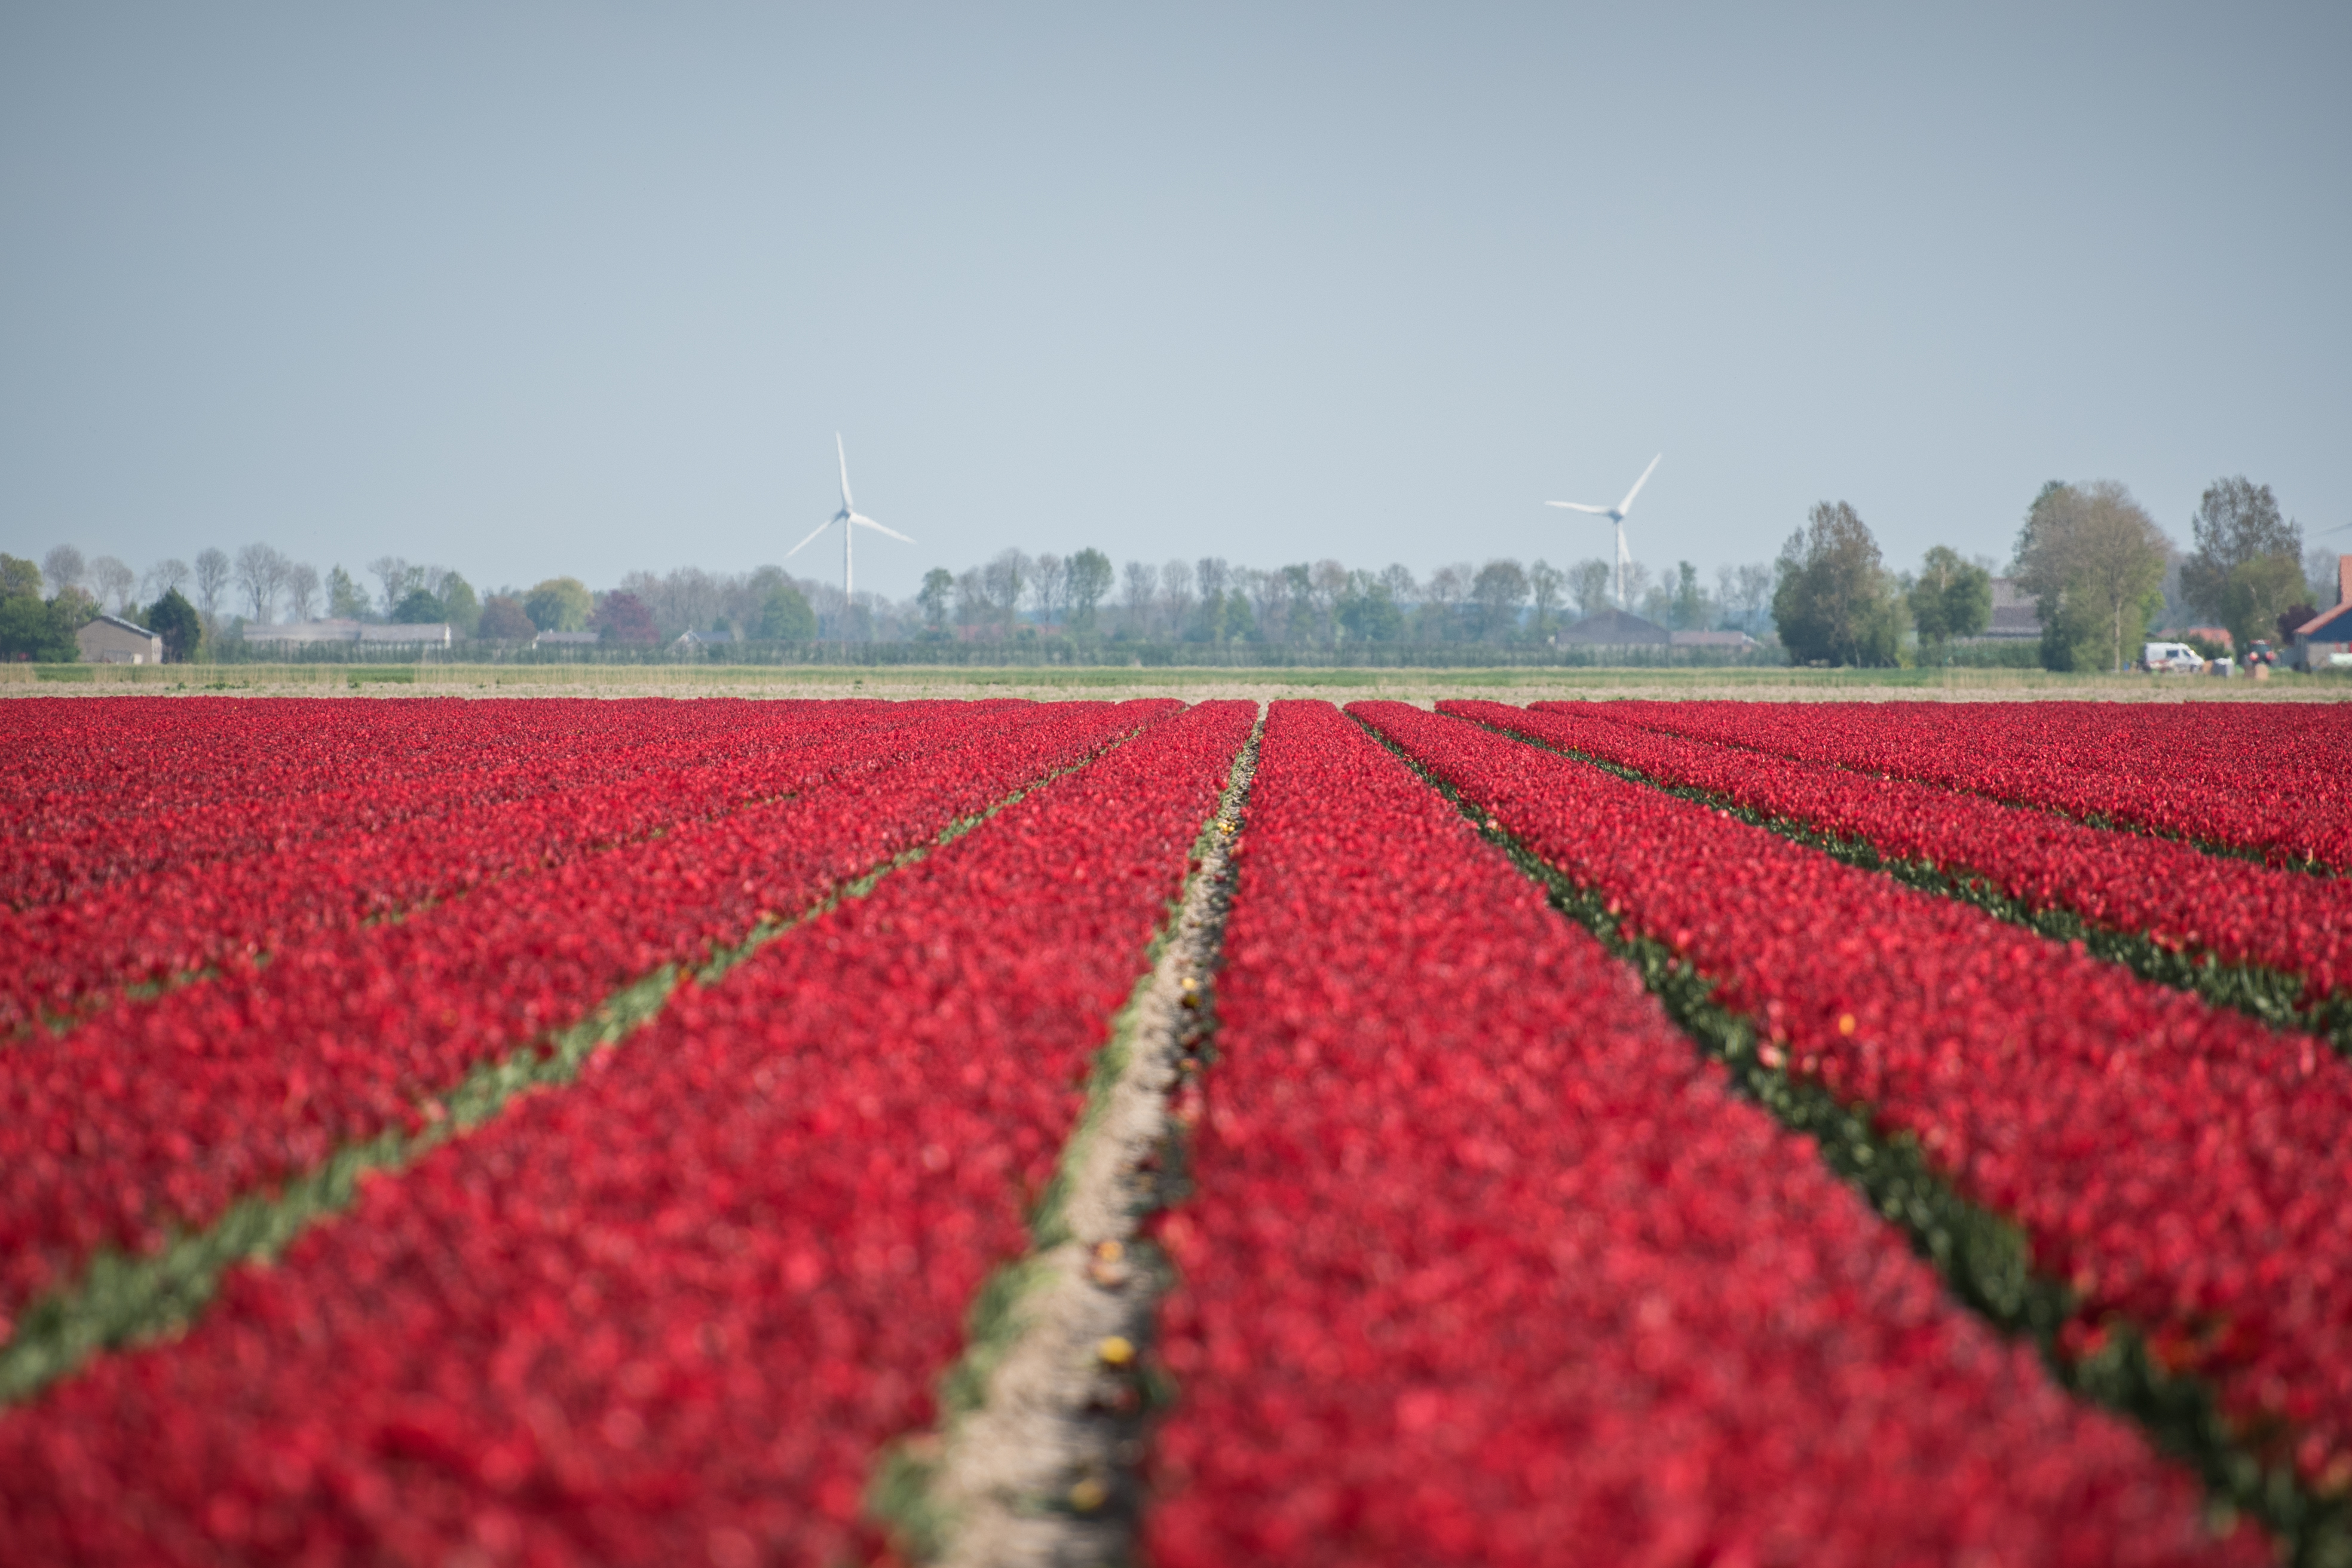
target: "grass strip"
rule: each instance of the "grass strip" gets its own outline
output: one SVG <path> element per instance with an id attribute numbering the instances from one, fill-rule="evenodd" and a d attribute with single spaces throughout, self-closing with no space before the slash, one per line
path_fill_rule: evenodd
<path id="1" fill-rule="evenodd" d="M 2323 1496 L 2301 1481 L 2288 1458 L 2264 1454 L 2263 1434 L 2242 1434 L 2221 1414 L 2212 1391 L 2201 1379 L 2168 1373 L 2150 1356 L 2137 1326 L 2117 1316 L 2093 1325 L 2080 1354 L 2062 1349 L 2061 1331 L 2075 1321 L 2077 1297 L 2066 1286 L 2034 1271 L 2028 1239 L 2012 1220 L 1963 1198 L 1931 1165 L 1914 1138 L 1881 1134 L 1867 1104 L 1844 1105 L 1825 1089 L 1790 1074 L 1779 1050 L 1761 1046 L 1753 1022 L 1715 1002 L 1716 984 L 1685 963 L 1664 942 L 1630 932 L 1603 899 L 1545 860 L 1368 723 L 1367 730 L 1545 889 L 1552 907 L 1592 933 L 1612 955 L 1628 963 L 1703 1054 L 1722 1063 L 1737 1090 L 1814 1142 L 1823 1162 L 1889 1222 L 1899 1226 L 1958 1300 L 2009 1336 L 2031 1338 L 2056 1381 L 2074 1394 L 2136 1422 L 2160 1451 L 2184 1463 L 2202 1479 L 2217 1530 L 2243 1513 L 2258 1521 L 2284 1544 L 2294 1568 L 2352 1568 L 2352 1499 Z"/>
<path id="2" fill-rule="evenodd" d="M 2341 1054 L 2352 1058 L 2352 997 L 2339 993 L 2306 1004 L 2305 976 L 2263 965 L 2226 961 L 2210 952 L 2195 952 L 2165 947 L 2145 934 L 2096 924 L 2070 910 L 2032 905 L 2001 890 L 1984 878 L 1925 860 L 1886 857 L 1870 840 L 1824 831 L 1798 819 L 1761 813 L 1710 790 L 1662 781 L 1634 767 L 1465 717 L 1493 734 L 1598 768 L 1622 779 L 1733 816 L 1853 867 L 1884 874 L 1918 890 L 1964 902 L 2008 923 L 2061 943 L 2068 943 L 2155 984 L 2192 994 L 2213 1005 L 2231 1008 L 2272 1026 L 2317 1034 Z"/>
<path id="3" fill-rule="evenodd" d="M 395 1129 L 341 1149 L 324 1163 L 268 1193 L 243 1198 L 210 1225 L 175 1237 L 154 1254 L 132 1255 L 107 1249 L 93 1256 L 74 1282 L 29 1304 L 0 1353 L 0 1407 L 26 1400 L 100 1353 L 184 1330 L 212 1298 L 225 1271 L 241 1261 L 274 1259 L 311 1225 L 349 1206 L 370 1174 L 397 1173 L 440 1145 L 495 1118 L 519 1093 L 571 1083 L 593 1051 L 624 1039 L 658 1015 L 688 972 L 709 985 L 764 946 L 848 900 L 865 897 L 887 875 L 944 847 L 1043 785 L 1081 767 L 1136 733 L 1130 730 L 1074 763 L 1024 785 L 982 810 L 950 823 L 931 839 L 873 868 L 794 915 L 761 921 L 736 943 L 717 947 L 698 966 L 667 965 L 610 994 L 582 1020 L 473 1069 L 449 1091 L 424 1103 L 425 1125 L 415 1132 Z"/>

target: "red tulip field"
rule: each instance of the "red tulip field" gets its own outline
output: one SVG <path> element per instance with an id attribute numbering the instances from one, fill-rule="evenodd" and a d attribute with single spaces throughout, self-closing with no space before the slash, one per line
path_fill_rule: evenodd
<path id="1" fill-rule="evenodd" d="M 2293 704 L 1111 701 L 117 699 L 0 703 L 0 1564 L 900 1563 L 2229 1564 L 2352 1568 L 2352 706 Z"/>

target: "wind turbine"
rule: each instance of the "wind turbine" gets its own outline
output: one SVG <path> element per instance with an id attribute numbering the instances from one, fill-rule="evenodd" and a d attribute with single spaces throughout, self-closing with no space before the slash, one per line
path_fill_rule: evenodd
<path id="1" fill-rule="evenodd" d="M 910 538 L 855 511 L 846 473 L 845 452 L 837 432 L 836 445 L 840 466 L 842 505 L 836 513 L 786 553 L 786 560 L 815 540 L 836 522 L 844 524 L 844 559 L 845 606 L 855 603 L 851 596 L 854 584 L 851 544 L 856 526 L 865 526 L 905 542 L 915 542 Z"/>
<path id="2" fill-rule="evenodd" d="M 1655 457 L 1620 503 L 1613 507 L 1550 500 L 1546 505 L 1610 518 L 1615 525 L 1616 562 L 1613 596 L 1622 608 L 1624 601 L 1624 575 L 1632 561 L 1625 539 L 1624 520 L 1635 498 L 1662 458 L 1662 452 Z"/>

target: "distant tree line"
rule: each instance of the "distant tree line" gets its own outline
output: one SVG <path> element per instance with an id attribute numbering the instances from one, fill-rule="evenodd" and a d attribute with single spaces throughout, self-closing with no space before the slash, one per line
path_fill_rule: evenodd
<path id="1" fill-rule="evenodd" d="M 2005 574 L 2033 602 L 2040 625 L 2039 663 L 2058 672 L 2131 668 L 2148 630 L 2198 616 L 2226 630 L 2239 651 L 2259 637 L 2283 644 L 2323 605 L 2335 602 L 2336 557 L 2324 550 L 2305 553 L 2299 526 L 2283 517 L 2270 489 L 2233 476 L 2207 489 L 2190 521 L 2194 550 L 2185 556 L 2120 482 L 2046 483 L 2028 509 Z M 1776 565 L 1773 618 L 1792 660 L 1801 663 L 1893 666 L 1911 657 L 1928 664 L 1948 656 L 1951 644 L 1984 631 L 1991 611 L 1991 563 L 1964 560 L 1947 546 L 1930 550 L 1916 574 L 1895 574 L 1885 569 L 1873 534 L 1849 503 L 1822 502 L 1786 543 Z"/>
<path id="2" fill-rule="evenodd" d="M 927 573 L 915 601 L 919 638 L 974 640 L 1061 635 L 1119 643 L 1334 647 L 1344 645 L 1545 644 L 1565 626 L 1610 606 L 1611 568 L 1601 561 L 1583 561 L 1563 571 L 1540 559 L 1528 564 L 1510 558 L 1442 565 L 1423 578 L 1399 563 L 1373 572 L 1330 559 L 1261 570 L 1216 557 L 1114 563 L 1097 549 L 1064 556 L 1007 549 L 984 564 L 958 573 L 938 566 Z M 1685 561 L 1662 580 L 1638 565 L 1629 575 L 1627 597 L 1641 613 L 1668 628 L 1763 630 L 1773 575 L 1765 563 L 1724 568 L 1710 589 L 1695 565 Z"/>
<path id="3" fill-rule="evenodd" d="M 1064 637 L 1090 644 L 1309 650 L 1348 647 L 1543 647 L 1570 623 L 1611 607 L 1612 565 L 1589 558 L 1564 568 L 1507 558 L 1443 564 L 1423 577 L 1398 563 L 1374 572 L 1330 559 L 1259 569 L 1215 557 L 1117 563 L 1092 547 L 1066 555 L 1007 549 L 978 567 L 929 569 L 914 596 L 899 603 L 763 566 L 747 573 L 634 572 L 603 593 L 568 575 L 480 593 L 456 570 L 388 555 L 367 563 L 364 582 L 336 563 L 325 573 L 258 542 L 231 554 L 215 547 L 135 572 L 122 561 L 59 545 L 38 563 L 0 554 L 0 658 L 71 660 L 78 629 L 101 611 L 137 620 L 160 633 L 173 660 L 244 649 L 239 626 L 317 618 L 449 625 L 457 641 L 514 647 L 548 632 L 583 634 L 614 648 L 654 648 L 692 634 L 702 643 L 984 642 Z M 2283 518 L 2270 489 L 2236 477 L 2210 486 L 2190 521 L 2194 549 L 2184 556 L 2118 482 L 2048 483 L 2029 506 L 2003 574 L 2037 605 L 2040 663 L 2059 671 L 2128 668 L 2148 629 L 2196 616 L 2228 630 L 2239 648 L 2259 637 L 2284 638 L 2335 596 L 2335 556 L 2304 549 L 2299 525 Z M 1818 504 L 1773 561 L 1719 567 L 1709 581 L 1687 560 L 1661 574 L 1637 563 L 1626 573 L 1626 607 L 1668 630 L 1734 629 L 1780 644 L 1792 662 L 1860 666 L 1943 662 L 1989 626 L 1995 563 L 1937 545 L 1912 572 L 1890 570 L 1864 519 L 1843 500 Z"/>

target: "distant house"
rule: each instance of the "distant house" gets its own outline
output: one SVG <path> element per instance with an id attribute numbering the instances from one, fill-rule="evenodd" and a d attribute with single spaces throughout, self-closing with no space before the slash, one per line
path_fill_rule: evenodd
<path id="1" fill-rule="evenodd" d="M 1620 609 L 1608 609 L 1586 617 L 1559 631 L 1553 639 L 1559 646 L 1671 646 L 1675 637 L 1666 628 L 1636 615 Z"/>
<path id="2" fill-rule="evenodd" d="M 1990 619 L 1981 637 L 1991 639 L 2037 639 L 2042 636 L 2042 626 L 2035 599 L 2022 591 L 2013 578 L 1995 577 L 1990 582 L 1992 597 Z"/>
<path id="3" fill-rule="evenodd" d="M 76 633 L 81 662 L 102 664 L 159 664 L 164 661 L 163 640 L 159 634 L 126 619 L 103 613 Z"/>
<path id="4" fill-rule="evenodd" d="M 589 631 L 540 631 L 533 639 L 532 647 L 590 646 L 598 644 L 602 641 L 601 633 Z"/>
<path id="5" fill-rule="evenodd" d="M 730 646 L 741 640 L 732 628 L 723 630 L 707 631 L 689 630 L 681 634 L 671 645 L 675 649 L 692 652 L 702 648 Z"/>
<path id="6" fill-rule="evenodd" d="M 1754 638 L 1745 632 L 1731 630 L 1678 630 L 1670 633 L 1672 646 L 1716 647 L 1736 650 L 1750 648 L 1759 646 Z"/>
<path id="7" fill-rule="evenodd" d="M 294 647 L 346 644 L 372 647 L 450 647 L 452 629 L 446 624 L 402 623 L 376 625 L 346 618 L 278 624 L 244 623 L 239 636 L 247 644 Z"/>
<path id="8" fill-rule="evenodd" d="M 448 647 L 453 640 L 452 628 L 446 623 L 425 624 L 394 624 L 383 625 L 362 624 L 356 642 L 367 646 L 425 646 Z"/>
<path id="9" fill-rule="evenodd" d="M 2352 555 L 2339 555 L 2337 603 L 2296 628 L 2287 656 L 2291 666 L 2307 670 L 2352 668 Z"/>
<path id="10" fill-rule="evenodd" d="M 279 624 L 245 623 L 240 631 L 241 639 L 248 643 L 280 645 L 293 647 L 318 644 L 357 642 L 362 622 L 348 618 L 331 618 L 319 620 Z"/>

